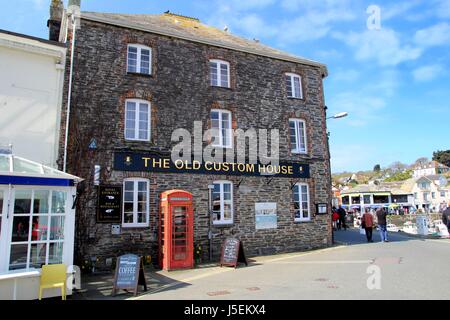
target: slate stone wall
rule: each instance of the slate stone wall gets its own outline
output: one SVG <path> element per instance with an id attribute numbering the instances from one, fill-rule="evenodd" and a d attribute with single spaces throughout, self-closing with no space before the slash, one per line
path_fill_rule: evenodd
<path id="1" fill-rule="evenodd" d="M 329 246 L 331 242 L 330 216 L 315 216 L 315 202 L 331 203 L 330 172 L 328 156 L 322 78 L 319 68 L 248 54 L 124 28 L 83 20 L 81 29 L 77 30 L 69 137 L 68 171 L 85 179 L 80 188 L 77 215 L 77 249 L 79 257 L 98 256 L 101 265 L 108 258 L 126 252 L 150 255 L 157 261 L 159 193 L 169 189 L 182 189 L 193 193 L 195 206 L 195 244 L 202 244 L 205 260 L 208 255 L 208 185 L 217 180 L 231 180 L 234 185 L 234 224 L 215 229 L 214 252 L 217 259 L 221 243 L 226 236 L 233 235 L 244 241 L 248 256 L 310 249 Z M 309 163 L 311 168 L 311 178 L 304 180 L 310 187 L 311 222 L 295 223 L 291 187 L 297 180 L 275 177 L 271 182 L 266 178 L 230 176 L 119 172 L 113 170 L 113 154 L 116 150 L 169 152 L 172 146 L 171 135 L 175 128 L 184 128 L 192 132 L 194 121 L 202 121 L 204 128 L 208 128 L 211 108 L 231 109 L 234 129 L 278 129 L 280 134 L 280 161 Z M 93 171 L 96 164 L 102 166 L 101 183 L 121 185 L 125 177 L 147 177 L 150 181 L 150 228 L 121 229 L 121 235 L 111 235 L 111 224 L 96 224 L 97 189 L 93 184 Z M 141 98 L 151 102 L 151 142 L 134 142 L 124 140 L 124 107 L 126 98 Z M 126 73 L 127 47 L 129 43 L 144 44 L 152 48 L 152 76 Z M 305 119 L 307 126 L 308 155 L 291 154 L 288 121 L 292 117 Z M 278 228 L 273 230 L 255 230 L 255 202 L 277 202 Z M 230 63 L 231 88 L 210 87 L 208 58 L 224 59 Z M 294 72 L 302 75 L 304 99 L 287 99 L 284 72 Z M 65 115 L 63 111 L 60 144 L 64 144 Z M 97 143 L 97 149 L 91 151 L 88 147 L 93 137 Z M 68 88 L 69 65 L 67 66 L 66 83 Z M 60 162 L 61 168 L 63 156 L 61 151 Z M 67 89 L 63 100 L 67 101 Z"/>

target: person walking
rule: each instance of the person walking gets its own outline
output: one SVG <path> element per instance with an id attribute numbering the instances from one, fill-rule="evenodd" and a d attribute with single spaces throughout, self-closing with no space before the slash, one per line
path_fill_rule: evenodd
<path id="1" fill-rule="evenodd" d="M 450 234 L 450 206 L 446 208 L 447 209 L 443 211 L 442 220 L 445 225 L 446 225 L 449 232 Z"/>
<path id="2" fill-rule="evenodd" d="M 372 214 L 371 213 L 369 208 L 366 208 L 365 212 L 361 218 L 361 225 L 365 230 L 365 232 L 367 239 L 368 242 L 373 242 L 372 238 L 374 222 L 374 218 Z"/>
<path id="3" fill-rule="evenodd" d="M 338 214 L 336 209 L 334 206 L 332 212 L 333 229 L 333 230 L 337 230 L 337 224 L 338 224 L 337 222 L 339 218 L 339 214 Z M 340 230 L 340 226 L 339 224 L 339 228 Z"/>
<path id="4" fill-rule="evenodd" d="M 387 238 L 387 219 L 386 217 L 387 215 L 384 209 L 383 208 L 379 208 L 376 212 L 376 213 L 378 224 L 381 240 L 383 242 L 389 242 Z"/>
<path id="5" fill-rule="evenodd" d="M 342 228 L 346 231 L 347 228 L 345 219 L 347 214 L 344 208 L 340 205 L 338 211 L 339 219 L 339 223 Z"/>

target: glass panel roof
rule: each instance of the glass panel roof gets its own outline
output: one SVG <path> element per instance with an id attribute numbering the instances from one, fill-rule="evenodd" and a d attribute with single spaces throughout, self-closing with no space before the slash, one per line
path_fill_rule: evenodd
<path id="1" fill-rule="evenodd" d="M 0 175 L 7 175 L 12 176 L 16 175 L 27 176 L 33 176 L 55 178 L 66 179 L 70 179 L 76 181 L 82 181 L 82 179 L 47 166 L 19 157 L 9 154 L 0 154 Z"/>

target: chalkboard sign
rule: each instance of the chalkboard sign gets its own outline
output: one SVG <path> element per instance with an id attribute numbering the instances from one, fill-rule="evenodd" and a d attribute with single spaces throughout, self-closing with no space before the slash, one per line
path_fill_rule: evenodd
<path id="1" fill-rule="evenodd" d="M 97 220 L 98 223 L 116 223 L 121 222 L 122 194 L 122 186 L 109 186 L 101 185 L 98 189 L 98 197 Z"/>
<path id="2" fill-rule="evenodd" d="M 112 295 L 116 294 L 117 290 L 133 291 L 135 295 L 137 295 L 138 289 L 138 285 L 144 285 L 144 291 L 147 291 L 147 287 L 145 278 L 142 258 L 136 255 L 128 254 L 118 257 L 117 261 L 114 281 Z"/>
<path id="3" fill-rule="evenodd" d="M 248 265 L 245 255 L 243 247 L 243 243 L 239 240 L 235 238 L 227 238 L 224 242 L 222 246 L 221 262 L 220 263 L 221 267 L 224 266 L 232 266 L 236 268 L 239 262 L 246 263 L 244 264 Z"/>

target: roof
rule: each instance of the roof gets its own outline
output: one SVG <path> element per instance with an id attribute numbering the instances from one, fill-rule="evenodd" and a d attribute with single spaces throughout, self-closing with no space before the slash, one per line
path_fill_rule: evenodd
<path id="1" fill-rule="evenodd" d="M 13 154 L 4 154 L 0 153 L 0 183 L 2 184 L 6 181 L 6 177 L 19 177 L 18 181 L 26 181 L 20 178 L 30 177 L 33 178 L 52 179 L 56 179 L 71 180 L 75 182 L 81 182 L 83 179 L 63 172 L 36 162 L 12 155 Z"/>
<path id="2" fill-rule="evenodd" d="M 209 45 L 248 53 L 296 63 L 319 67 L 322 71 L 323 76 L 327 76 L 328 73 L 326 65 L 312 60 L 297 56 L 265 45 L 258 41 L 242 38 L 220 29 L 203 24 L 197 19 L 168 13 L 162 14 L 124 14 L 110 13 L 88 12 L 81 12 L 81 18 L 87 20 L 149 32 Z"/>
<path id="3" fill-rule="evenodd" d="M 432 168 L 449 168 L 449 167 L 443 164 L 433 160 L 424 165 L 417 165 L 414 169 L 416 170 Z"/>
<path id="4" fill-rule="evenodd" d="M 55 41 L 45 39 L 27 35 L 19 33 L 17 33 L 1 29 L 0 28 L 0 33 L 1 33 L 13 36 L 36 41 L 46 44 L 54 45 L 60 47 L 66 48 L 66 44 Z"/>

